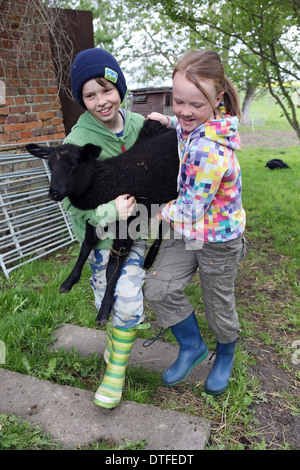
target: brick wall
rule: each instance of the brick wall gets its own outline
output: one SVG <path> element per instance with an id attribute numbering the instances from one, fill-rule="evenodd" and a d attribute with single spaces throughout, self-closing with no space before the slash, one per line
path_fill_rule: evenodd
<path id="1" fill-rule="evenodd" d="M 0 83 L 1 87 L 0 106 L 0 145 L 61 139 L 65 137 L 61 104 L 59 98 L 48 33 L 48 29 L 39 16 L 39 11 L 36 0 L 20 0 L 16 2 L 12 0 L 1 0 L 0 45 Z"/>

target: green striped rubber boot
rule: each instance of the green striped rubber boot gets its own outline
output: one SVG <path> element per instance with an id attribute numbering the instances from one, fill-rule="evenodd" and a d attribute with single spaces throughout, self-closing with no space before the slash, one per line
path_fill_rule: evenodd
<path id="1" fill-rule="evenodd" d="M 105 360 L 106 364 L 108 363 L 111 352 L 112 338 L 112 328 L 113 328 L 110 322 L 110 320 L 107 324 L 106 333 L 106 349 L 105 349 L 103 357 L 104 357 L 104 362 Z"/>
<path id="2" fill-rule="evenodd" d="M 125 380 L 125 376 L 126 366 L 133 346 L 137 336 L 137 328 L 126 328 L 112 327 L 112 337 L 111 352 L 104 377 L 101 384 L 95 394 L 94 402 L 98 405 L 107 408 L 114 408 L 120 403 Z"/>

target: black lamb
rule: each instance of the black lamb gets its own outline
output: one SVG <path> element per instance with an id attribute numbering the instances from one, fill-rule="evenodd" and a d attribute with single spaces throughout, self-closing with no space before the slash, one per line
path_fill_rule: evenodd
<path id="1" fill-rule="evenodd" d="M 51 179 L 49 191 L 50 198 L 56 201 L 61 201 L 67 196 L 75 207 L 83 210 L 94 209 L 100 205 L 108 202 L 123 194 L 129 194 L 135 197 L 136 201 L 146 207 L 148 212 L 147 218 L 155 215 L 154 209 L 177 197 L 177 179 L 179 164 L 176 131 L 163 126 L 157 121 L 146 120 L 134 145 L 128 151 L 101 162 L 98 158 L 102 149 L 92 144 L 88 144 L 82 147 L 70 144 L 53 147 L 40 146 L 36 144 L 29 144 L 25 147 L 31 154 L 37 157 L 47 159 L 51 173 Z M 127 221 L 125 234 L 118 235 L 118 223 L 116 223 L 116 232 L 106 271 L 107 287 L 102 303 L 96 318 L 96 324 L 102 326 L 107 323 L 113 303 L 114 287 L 119 276 L 126 256 L 134 242 L 128 228 L 137 215 L 132 215 Z M 70 291 L 74 284 L 79 281 L 84 264 L 97 241 L 96 228 L 87 223 L 85 236 L 78 259 L 71 273 L 59 288 L 61 293 Z M 160 229 L 159 235 L 147 254 L 143 268 L 148 269 L 152 264 L 159 248 L 163 236 Z"/>

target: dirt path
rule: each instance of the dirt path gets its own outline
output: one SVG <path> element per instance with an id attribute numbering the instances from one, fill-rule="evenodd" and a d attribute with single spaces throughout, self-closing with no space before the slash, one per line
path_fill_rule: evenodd
<path id="1" fill-rule="evenodd" d="M 241 140 L 243 148 L 256 147 L 264 147 L 275 148 L 282 147 L 286 146 L 299 145 L 299 141 L 295 132 L 293 131 L 275 131 L 277 132 L 266 130 L 256 130 L 253 132 L 241 132 Z"/>

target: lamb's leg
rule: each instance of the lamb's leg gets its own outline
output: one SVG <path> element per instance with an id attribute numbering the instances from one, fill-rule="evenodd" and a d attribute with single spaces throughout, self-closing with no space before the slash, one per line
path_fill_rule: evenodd
<path id="1" fill-rule="evenodd" d="M 70 291 L 75 283 L 77 283 L 80 279 L 83 267 L 91 251 L 96 243 L 98 239 L 95 227 L 86 222 L 86 227 L 85 238 L 82 244 L 79 256 L 75 265 L 72 271 L 66 280 L 61 284 L 60 289 L 60 293 L 66 293 Z"/>
<path id="2" fill-rule="evenodd" d="M 143 268 L 146 270 L 150 269 L 156 257 L 164 237 L 170 227 L 169 223 L 168 223 L 163 220 L 162 220 L 159 225 L 159 229 L 157 237 L 149 249 L 145 259 L 144 261 Z"/>
<path id="3" fill-rule="evenodd" d="M 112 249 L 107 266 L 106 274 L 107 284 L 105 293 L 99 310 L 95 322 L 96 325 L 104 326 L 107 322 L 113 306 L 114 300 L 114 292 L 116 283 L 120 275 L 125 259 L 131 248 L 134 242 L 131 238 L 127 240 L 114 240 Z"/>
<path id="4" fill-rule="evenodd" d="M 162 242 L 162 238 L 157 238 L 153 243 L 149 249 L 149 250 L 144 261 L 143 268 L 146 270 L 150 269 L 156 257 L 159 250 L 160 246 Z"/>

